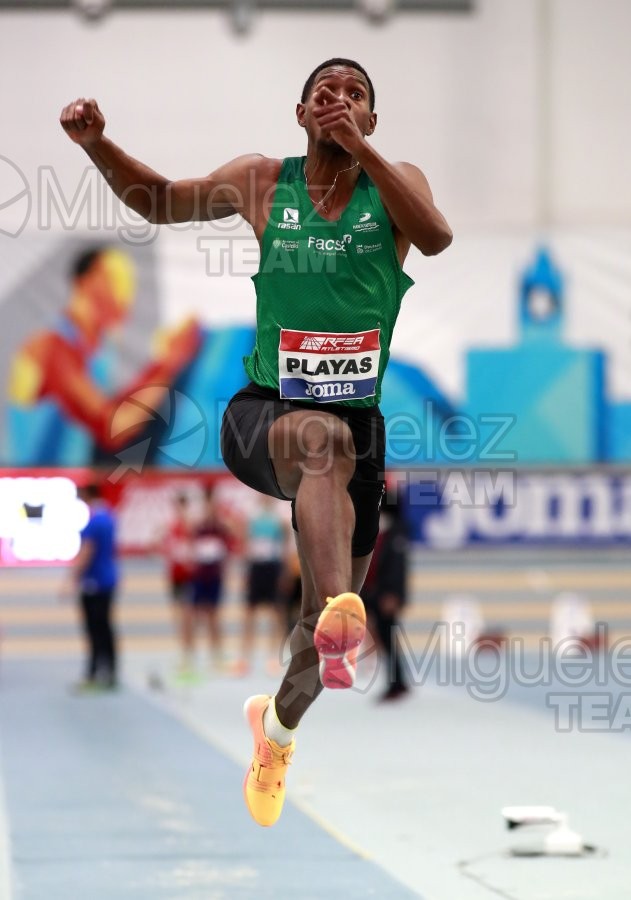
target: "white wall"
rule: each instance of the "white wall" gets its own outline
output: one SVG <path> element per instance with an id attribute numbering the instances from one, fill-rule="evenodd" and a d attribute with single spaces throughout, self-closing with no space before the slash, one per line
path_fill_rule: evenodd
<path id="1" fill-rule="evenodd" d="M 16 161 L 32 180 L 38 165 L 53 165 L 68 192 L 76 185 L 83 161 L 81 151 L 71 145 L 56 122 L 61 106 L 80 95 L 97 97 L 107 117 L 109 135 L 131 153 L 173 178 L 204 173 L 230 157 L 252 150 L 278 156 L 301 153 L 305 137 L 295 124 L 294 107 L 307 74 L 322 60 L 335 55 L 355 57 L 368 69 L 376 85 L 380 122 L 374 141 L 387 158 L 413 160 L 426 170 L 440 204 L 457 224 L 527 223 L 532 220 L 535 154 L 531 137 L 535 126 L 534 7 L 530 0 L 481 0 L 476 15 L 399 15 L 384 29 L 373 27 L 354 14 L 321 15 L 268 13 L 261 15 L 250 38 L 237 40 L 221 12 L 137 13 L 118 11 L 97 25 L 85 25 L 72 13 L 0 13 L 0 83 L 13 86 L 3 100 L 3 153 Z"/>
<path id="2" fill-rule="evenodd" d="M 237 39 L 222 12 L 114 12 L 99 24 L 87 25 L 71 12 L 0 12 L 0 82 L 2 86 L 3 154 L 18 163 L 31 183 L 39 165 L 52 165 L 68 191 L 75 187 L 83 159 L 56 125 L 61 105 L 80 94 L 96 95 L 107 115 L 109 134 L 133 154 L 172 176 L 203 173 L 229 157 L 251 149 L 277 156 L 300 152 L 304 142 L 293 121 L 293 109 L 303 80 L 314 65 L 332 54 L 355 56 L 370 70 L 376 85 L 381 123 L 373 140 L 387 157 L 412 159 L 426 170 L 441 205 L 457 227 L 536 224 L 539 207 L 538 186 L 548 184 L 545 207 L 554 223 L 631 222 L 631 175 L 627 149 L 631 141 L 631 54 L 628 50 L 631 21 L 630 0 L 477 0 L 474 14 L 397 15 L 385 28 L 374 28 L 356 15 L 261 13 L 250 37 Z M 547 8 L 549 61 L 541 58 L 540 17 Z M 547 89 L 539 82 L 543 64 L 548 74 Z M 548 158 L 549 178 L 540 169 Z"/>
<path id="3" fill-rule="evenodd" d="M 0 82 L 2 86 L 2 154 L 15 161 L 33 184 L 38 166 L 52 165 L 69 195 L 76 188 L 84 157 L 65 137 L 56 123 L 61 106 L 79 94 L 97 96 L 108 118 L 108 133 L 132 153 L 173 177 L 204 173 L 228 158 L 251 149 L 278 156 L 302 152 L 303 135 L 294 124 L 293 111 L 304 78 L 321 59 L 338 54 L 359 58 L 371 73 L 376 84 L 380 122 L 374 142 L 388 158 L 408 158 L 425 168 L 440 205 L 457 228 L 538 224 L 540 185 L 547 185 L 544 207 L 553 223 L 631 223 L 631 168 L 627 162 L 631 133 L 631 2 L 624 0 L 477 0 L 474 14 L 397 15 L 385 28 L 375 28 L 355 14 L 260 13 L 250 37 L 236 39 L 223 12 L 113 12 L 100 24 L 85 24 L 72 12 L 0 12 Z M 540 39 L 541 15 L 547 8 L 550 33 L 547 45 Z M 548 87 L 541 85 L 541 71 L 548 72 Z M 549 60 L 540 56 L 543 47 L 549 47 Z"/>
<path id="4" fill-rule="evenodd" d="M 554 0 L 552 7 L 551 71 L 552 153 L 551 165 L 552 217 L 559 223 L 631 223 L 631 2 L 627 0 Z"/>
<path id="5" fill-rule="evenodd" d="M 455 395 L 462 389 L 462 349 L 481 333 L 489 343 L 511 342 L 515 326 L 514 286 L 518 271 L 529 261 L 541 231 L 540 210 L 548 211 L 550 224 L 572 227 L 602 223 L 631 226 L 631 52 L 631 2 L 627 0 L 476 0 L 474 15 L 398 16 L 383 29 L 373 28 L 354 15 L 262 14 L 249 38 L 237 40 L 221 12 L 144 13 L 116 12 L 99 24 L 87 27 L 73 13 L 0 13 L 1 154 L 18 164 L 36 191 L 38 166 L 53 166 L 68 200 L 77 188 L 87 158 L 65 137 L 57 121 L 61 106 L 78 95 L 97 96 L 108 119 L 108 133 L 127 150 L 173 178 L 201 174 L 240 152 L 255 151 L 278 156 L 302 153 L 305 134 L 295 126 L 293 111 L 306 75 L 323 59 L 338 54 L 357 58 L 370 72 L 376 85 L 379 125 L 373 141 L 387 158 L 413 160 L 426 171 L 438 202 L 455 229 L 456 239 L 448 254 L 430 261 L 413 252 L 406 267 L 418 283 L 407 297 L 393 349 L 421 362 Z M 619 362 L 612 387 L 616 395 L 631 395 L 631 371 L 625 362 L 631 335 L 626 257 L 630 237 L 594 231 L 588 241 L 556 231 L 553 243 L 561 265 L 571 273 L 568 329 L 574 341 L 609 346 Z M 210 323 L 252 319 L 253 291 L 246 277 L 209 280 L 196 241 L 210 226 L 198 231 L 160 234 L 162 305 L 167 321 L 195 311 Z M 1 209 L 3 198 L 12 196 L 11 173 L 0 161 L 0 230 L 17 208 Z M 541 13 L 547 9 L 550 28 L 548 43 L 541 42 Z M 547 71 L 549 79 L 544 92 L 540 76 Z M 16 242 L 15 263 L 22 257 Z"/>

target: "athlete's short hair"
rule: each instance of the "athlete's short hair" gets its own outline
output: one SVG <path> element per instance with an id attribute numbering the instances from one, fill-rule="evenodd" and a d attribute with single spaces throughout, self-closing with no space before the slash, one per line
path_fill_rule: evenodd
<path id="1" fill-rule="evenodd" d="M 373 84 L 370 77 L 364 68 L 358 62 L 344 58 L 332 58 L 320 64 L 316 68 L 309 76 L 303 88 L 300 102 L 305 103 L 313 87 L 317 75 L 324 69 L 334 66 L 343 66 L 354 69 L 362 74 L 368 83 L 370 108 L 373 112 L 375 104 L 375 93 Z"/>

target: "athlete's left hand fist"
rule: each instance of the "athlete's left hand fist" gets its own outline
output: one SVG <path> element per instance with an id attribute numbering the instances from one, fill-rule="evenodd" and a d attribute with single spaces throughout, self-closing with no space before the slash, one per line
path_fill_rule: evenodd
<path id="1" fill-rule="evenodd" d="M 324 85 L 314 93 L 313 98 L 315 103 L 313 115 L 321 129 L 340 145 L 347 152 L 352 153 L 364 142 L 364 134 L 355 120 L 353 113 L 353 105 L 350 100 L 335 95 L 331 89 Z"/>

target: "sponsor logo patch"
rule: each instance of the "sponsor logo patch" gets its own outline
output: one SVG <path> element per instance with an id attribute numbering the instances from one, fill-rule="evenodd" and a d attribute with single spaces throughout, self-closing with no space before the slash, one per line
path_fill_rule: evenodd
<path id="1" fill-rule="evenodd" d="M 331 239 L 318 238 L 309 235 L 307 244 L 309 249 L 313 249 L 325 254 L 341 253 L 345 253 L 347 245 L 351 243 L 353 239 L 351 234 L 344 234 L 341 239 L 329 238 Z"/>
<path id="2" fill-rule="evenodd" d="M 366 232 L 379 230 L 380 226 L 378 222 L 372 219 L 372 212 L 366 211 L 360 215 L 357 223 L 353 224 L 352 229 L 357 232 Z"/>
<path id="3" fill-rule="evenodd" d="M 381 250 L 383 246 L 381 242 L 371 244 L 356 244 L 355 246 L 357 254 L 367 254 L 375 252 Z"/>
<path id="4" fill-rule="evenodd" d="M 285 399 L 307 399 L 319 402 L 336 402 L 352 399 L 363 399 L 375 395 L 379 367 L 380 349 L 380 329 L 354 333 L 331 333 L 296 331 L 281 328 L 279 350 L 279 374 L 280 396 Z"/>
<path id="5" fill-rule="evenodd" d="M 277 228 L 288 230 L 301 230 L 301 226 L 299 220 L 299 210 L 295 208 L 283 208 L 283 221 L 277 223 Z"/>

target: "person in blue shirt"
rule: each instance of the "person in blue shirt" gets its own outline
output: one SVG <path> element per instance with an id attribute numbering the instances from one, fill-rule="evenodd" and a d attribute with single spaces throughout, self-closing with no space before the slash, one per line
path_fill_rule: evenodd
<path id="1" fill-rule="evenodd" d="M 116 523 L 110 508 L 101 500 L 98 485 L 90 484 L 77 490 L 79 497 L 87 503 L 90 513 L 89 521 L 81 533 L 81 547 L 74 564 L 74 575 L 88 648 L 85 678 L 80 684 L 81 689 L 112 689 L 116 687 L 116 637 L 112 621 L 112 610 L 119 576 L 116 555 Z"/>

